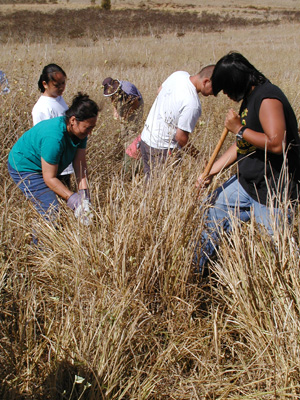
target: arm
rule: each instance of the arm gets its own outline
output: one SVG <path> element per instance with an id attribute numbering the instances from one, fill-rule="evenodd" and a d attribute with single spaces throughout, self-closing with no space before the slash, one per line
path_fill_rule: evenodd
<path id="1" fill-rule="evenodd" d="M 192 144 L 188 144 L 189 134 L 189 132 L 181 130 L 182 129 L 177 128 L 175 136 L 175 139 L 179 146 L 188 154 L 195 158 L 197 158 L 198 157 L 200 153 L 198 149 L 194 146 Z"/>
<path id="2" fill-rule="evenodd" d="M 275 99 L 263 99 L 259 112 L 259 119 L 264 132 L 257 132 L 248 128 L 244 131 L 243 138 L 249 143 L 261 149 L 265 149 L 269 152 L 277 154 L 282 154 L 283 148 L 283 144 L 285 141 L 285 135 L 286 127 L 283 106 L 279 100 Z M 232 132 L 236 134 L 242 126 L 240 117 L 232 108 L 228 113 L 225 122 L 225 126 Z"/>
<path id="3" fill-rule="evenodd" d="M 175 137 L 174 137 L 176 141 L 181 148 L 185 146 L 187 146 L 186 145 L 188 141 L 189 136 L 189 132 L 182 130 L 179 128 L 176 129 Z"/>
<path id="4" fill-rule="evenodd" d="M 213 176 L 214 176 L 234 163 L 237 159 L 237 148 L 235 143 L 234 142 L 227 150 L 213 165 L 209 174 L 205 179 L 203 182 L 203 180 L 202 173 L 198 178 L 196 183 L 196 187 L 202 187 L 211 183 Z"/>
<path id="5" fill-rule="evenodd" d="M 86 149 L 82 149 L 78 148 L 73 163 L 76 179 L 78 187 L 79 190 L 88 188 L 87 183 L 87 172 L 86 153 Z"/>
<path id="6" fill-rule="evenodd" d="M 41 160 L 42 166 L 42 172 L 43 178 L 47 186 L 55 193 L 61 197 L 66 200 L 70 199 L 68 198 L 73 194 L 57 177 L 57 173 L 58 167 L 57 163 L 56 165 L 50 164 L 47 162 L 42 158 Z"/>
<path id="7" fill-rule="evenodd" d="M 116 121 L 117 120 L 119 119 L 119 115 L 117 111 L 117 107 L 116 109 L 115 105 L 111 105 L 113 106 L 113 117 Z"/>
<path id="8" fill-rule="evenodd" d="M 210 172 L 209 176 L 213 176 L 217 174 L 222 170 L 225 169 L 234 163 L 237 159 L 237 150 L 236 143 L 233 143 L 227 150 L 213 165 Z"/>

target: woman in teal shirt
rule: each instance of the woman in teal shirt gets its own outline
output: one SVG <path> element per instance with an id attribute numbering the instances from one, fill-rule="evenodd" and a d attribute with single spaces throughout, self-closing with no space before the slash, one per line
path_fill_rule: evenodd
<path id="1" fill-rule="evenodd" d="M 42 121 L 24 133 L 15 144 L 9 153 L 8 162 L 8 169 L 12 178 L 28 199 L 32 201 L 37 211 L 47 219 L 54 219 L 59 205 L 57 195 L 67 201 L 67 205 L 74 211 L 77 218 L 83 210 L 83 199 L 90 201 L 87 182 L 86 145 L 88 136 L 92 131 L 96 124 L 99 108 L 95 102 L 87 95 L 79 93 L 74 99 L 71 106 L 66 112 L 65 116 Z M 73 192 L 56 177 L 72 162 L 73 164 L 79 192 Z"/>

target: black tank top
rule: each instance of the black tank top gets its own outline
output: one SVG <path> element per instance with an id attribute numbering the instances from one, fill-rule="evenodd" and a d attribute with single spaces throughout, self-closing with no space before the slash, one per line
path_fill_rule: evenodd
<path id="1" fill-rule="evenodd" d="M 244 99 L 241 105 L 240 112 L 242 123 L 254 131 L 263 132 L 259 119 L 259 112 L 262 101 L 267 98 L 278 99 L 283 105 L 286 127 L 286 156 L 282 154 L 278 155 L 259 149 L 243 140 L 237 140 L 238 174 L 239 181 L 248 194 L 255 200 L 263 204 L 267 205 L 268 192 L 270 192 L 274 202 L 277 198 L 282 200 L 285 189 L 288 189 L 289 198 L 294 199 L 299 198 L 300 162 L 300 141 L 298 133 L 297 121 L 293 110 L 289 102 L 283 92 L 276 86 L 267 81 L 263 84 L 254 88 L 248 97 Z M 288 174 L 283 173 L 284 165 L 288 165 Z"/>

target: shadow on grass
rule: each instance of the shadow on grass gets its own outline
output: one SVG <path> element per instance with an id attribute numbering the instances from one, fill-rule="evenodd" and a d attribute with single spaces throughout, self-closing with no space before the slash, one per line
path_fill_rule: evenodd
<path id="1" fill-rule="evenodd" d="M 67 361 L 62 361 L 53 369 L 40 385 L 38 388 L 33 388 L 33 385 L 28 385 L 27 391 L 23 382 L 21 388 L 13 387 L 5 381 L 0 382 L 0 396 L 1 400 L 69 400 L 102 400 L 104 397 L 99 386 L 99 382 L 94 378 L 90 372 L 86 372 L 82 367 L 73 364 Z M 3 365 L 0 365 L 0 367 L 3 371 Z"/>

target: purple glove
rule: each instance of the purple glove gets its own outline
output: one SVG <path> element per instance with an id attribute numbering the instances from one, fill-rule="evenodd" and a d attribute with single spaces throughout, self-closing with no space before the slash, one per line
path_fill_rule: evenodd
<path id="1" fill-rule="evenodd" d="M 80 206 L 80 205 L 82 201 L 82 196 L 78 193 L 73 193 L 69 198 L 67 201 L 67 206 L 70 207 L 73 211 Z"/>
<path id="2" fill-rule="evenodd" d="M 77 192 L 79 193 L 73 193 L 69 198 L 67 201 L 67 205 L 74 211 L 75 210 L 81 205 L 83 200 L 88 200 L 90 203 L 90 199 L 89 190 L 87 189 L 82 189 Z"/>
<path id="3" fill-rule="evenodd" d="M 92 223 L 93 215 L 91 208 L 91 205 L 89 197 L 89 193 L 87 189 L 85 190 L 81 190 L 80 189 L 78 193 L 73 193 L 69 198 L 67 202 L 67 204 L 74 212 L 75 217 L 83 224 L 87 226 L 91 224 Z"/>

